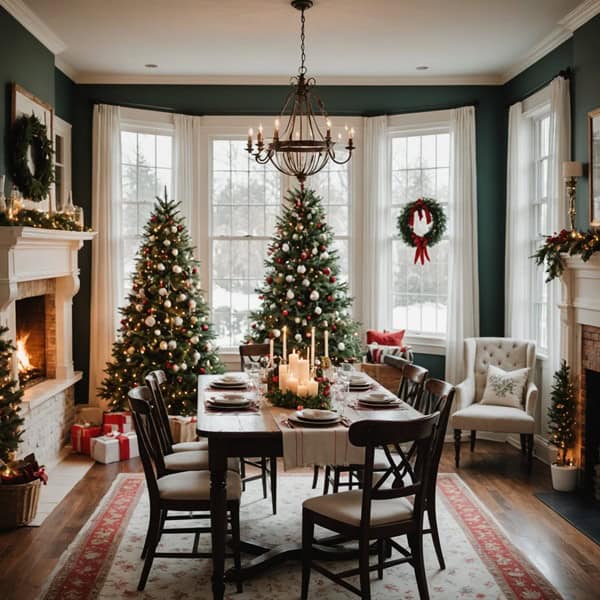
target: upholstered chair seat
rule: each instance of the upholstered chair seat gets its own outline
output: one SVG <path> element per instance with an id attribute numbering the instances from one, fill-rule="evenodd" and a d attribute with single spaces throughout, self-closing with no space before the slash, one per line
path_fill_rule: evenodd
<path id="1" fill-rule="evenodd" d="M 210 497 L 210 472 L 206 471 L 187 471 L 184 472 L 167 475 L 157 480 L 158 489 L 160 498 L 164 500 L 205 501 L 209 501 Z M 241 496 L 241 480 L 239 474 L 228 471 L 227 476 L 227 500 L 239 500 Z"/>
<path id="2" fill-rule="evenodd" d="M 172 451 L 176 453 L 180 452 L 195 451 L 208 451 L 208 440 L 204 439 L 203 440 L 191 442 L 184 442 L 176 443 L 172 444 Z"/>
<path id="3" fill-rule="evenodd" d="M 461 434 L 464 429 L 471 431 L 471 450 L 474 450 L 477 430 L 497 433 L 520 434 L 523 452 L 527 452 L 530 467 L 532 457 L 535 416 L 537 405 L 538 391 L 534 382 L 535 372 L 536 350 L 534 342 L 507 338 L 491 338 L 469 338 L 464 341 L 464 356 L 467 378 L 456 387 L 455 399 L 457 411 L 452 415 L 451 422 L 455 437 L 455 463 L 459 467 Z M 481 403 L 488 377 L 488 369 L 492 365 L 506 371 L 529 368 L 520 407 Z"/>
<path id="4" fill-rule="evenodd" d="M 207 451 L 187 451 L 185 452 L 178 452 L 170 454 L 164 456 L 164 461 L 165 469 L 170 472 L 209 470 L 209 455 Z M 239 472 L 239 459 L 231 458 L 228 461 L 228 470 Z"/>

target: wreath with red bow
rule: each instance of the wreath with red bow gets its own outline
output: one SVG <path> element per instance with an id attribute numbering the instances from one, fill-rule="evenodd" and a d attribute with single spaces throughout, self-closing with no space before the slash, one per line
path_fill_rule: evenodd
<path id="1" fill-rule="evenodd" d="M 431 198 L 418 198 L 420 199 L 406 205 L 399 215 L 397 224 L 400 235 L 402 239 L 408 246 L 416 248 L 414 260 L 415 265 L 419 260 L 422 264 L 430 260 L 428 249 L 438 243 L 442 238 L 446 229 L 446 215 L 441 205 L 435 200 Z M 421 220 L 425 220 L 430 227 L 426 234 L 419 235 L 415 232 L 415 219 Z"/>

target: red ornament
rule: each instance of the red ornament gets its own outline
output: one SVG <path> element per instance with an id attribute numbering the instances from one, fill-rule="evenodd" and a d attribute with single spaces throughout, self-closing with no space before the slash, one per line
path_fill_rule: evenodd
<path id="1" fill-rule="evenodd" d="M 199 372 L 200 374 L 204 374 L 206 373 L 206 369 L 204 367 L 200 367 Z"/>
<path id="2" fill-rule="evenodd" d="M 331 276 L 330 278 L 330 282 L 333 283 L 337 282 L 336 281 L 336 277 L 335 276 Z"/>
<path id="3" fill-rule="evenodd" d="M 266 281 L 269 285 L 273 283 L 273 279 L 270 275 L 269 277 L 267 277 Z"/>
<path id="4" fill-rule="evenodd" d="M 254 323 L 250 326 L 254 329 L 258 328 L 257 327 L 257 324 L 255 323 Z"/>
<path id="5" fill-rule="evenodd" d="M 321 229 L 322 225 L 321 221 L 320 223 L 319 221 L 316 225 L 317 229 Z"/>
<path id="6" fill-rule="evenodd" d="M 178 229 L 179 232 L 183 230 L 183 226 L 182 225 L 178 225 L 177 229 Z"/>
<path id="7" fill-rule="evenodd" d="M 183 381 L 183 378 L 179 376 L 177 378 L 177 382 L 180 383 L 184 382 Z"/>
<path id="8" fill-rule="evenodd" d="M 280 257 L 279 256 L 276 260 L 276 261 L 278 264 L 282 264 L 283 263 L 283 259 Z"/>
<path id="9" fill-rule="evenodd" d="M 298 300 L 297 303 L 297 304 L 299 307 L 303 306 L 303 305 L 302 301 Z"/>
<path id="10" fill-rule="evenodd" d="M 321 245 L 320 247 L 320 251 L 323 252 L 326 250 L 326 246 L 325 245 Z"/>
<path id="11" fill-rule="evenodd" d="M 307 321 L 311 321 L 312 317 L 311 315 L 307 315 L 306 318 Z"/>
<path id="12" fill-rule="evenodd" d="M 332 325 L 332 331 L 335 331 L 333 332 L 337 331 L 337 327 L 336 325 Z"/>
<path id="13" fill-rule="evenodd" d="M 151 222 L 154 222 L 152 223 L 156 222 L 157 218 L 156 215 L 152 215 L 151 218 Z"/>
<path id="14" fill-rule="evenodd" d="M 283 310 L 282 313 L 283 316 L 286 317 L 289 315 L 289 311 L 287 310 Z"/>
<path id="15" fill-rule="evenodd" d="M 331 270 L 327 267 L 325 267 L 322 272 L 323 272 L 324 275 L 328 276 L 331 272 Z"/>
<path id="16" fill-rule="evenodd" d="M 334 297 L 331 295 L 330 294 L 327 298 L 327 299 L 329 302 L 333 302 L 334 301 Z"/>
<path id="17" fill-rule="evenodd" d="M 303 251 L 300 256 L 301 260 L 306 261 L 308 257 L 307 253 Z"/>
<path id="18" fill-rule="evenodd" d="M 165 368 L 168 370 L 170 370 L 172 366 L 172 364 L 168 361 L 166 361 L 165 364 Z"/>
<path id="19" fill-rule="evenodd" d="M 330 388 L 328 385 L 323 391 L 324 396 L 328 397 L 330 394 Z"/>
<path id="20" fill-rule="evenodd" d="M 274 383 L 278 383 L 279 381 L 279 377 L 276 375 L 275 374 L 272 378 L 272 382 Z"/>
<path id="21" fill-rule="evenodd" d="M 258 298 L 259 300 L 263 300 L 264 298 L 264 296 L 263 295 L 259 295 Z"/>
<path id="22" fill-rule="evenodd" d="M 198 272 L 198 268 L 197 267 L 193 267 L 192 269 L 192 273 L 195 274 L 199 273 Z"/>
<path id="23" fill-rule="evenodd" d="M 207 331 L 209 328 L 207 324 L 203 324 L 202 326 L 202 330 L 205 331 Z"/>

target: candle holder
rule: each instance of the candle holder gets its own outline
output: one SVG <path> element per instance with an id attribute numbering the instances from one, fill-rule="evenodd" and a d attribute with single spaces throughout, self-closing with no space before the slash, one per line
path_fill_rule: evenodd
<path id="1" fill-rule="evenodd" d="M 568 214 L 569 218 L 570 230 L 571 237 L 577 237 L 578 233 L 575 228 L 576 206 L 575 208 L 576 190 L 576 181 L 578 177 L 582 176 L 583 171 L 582 162 L 568 161 L 563 163 L 563 177 L 565 181 L 565 185 L 569 204 Z"/>

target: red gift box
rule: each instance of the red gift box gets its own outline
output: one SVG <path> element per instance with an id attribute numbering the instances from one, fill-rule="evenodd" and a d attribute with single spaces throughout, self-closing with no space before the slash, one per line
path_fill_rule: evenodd
<path id="1" fill-rule="evenodd" d="M 85 424 L 76 424 L 71 427 L 71 442 L 74 451 L 86 455 L 90 455 L 91 442 L 91 438 L 97 437 L 102 435 L 102 428 L 98 426 L 93 426 Z"/>
<path id="2" fill-rule="evenodd" d="M 104 413 L 103 418 L 103 426 L 112 425 L 117 425 L 119 433 L 128 433 L 133 431 L 133 425 L 131 413 L 127 411 L 123 411 L 121 412 L 116 412 Z"/>

